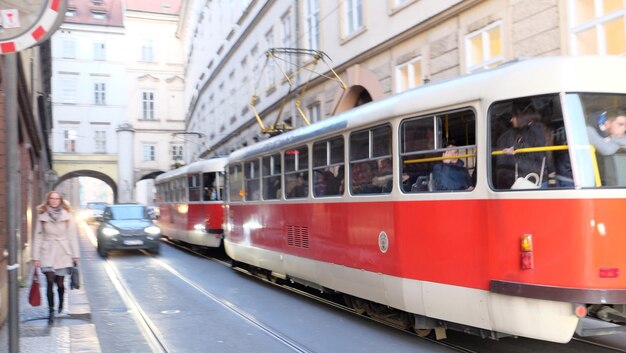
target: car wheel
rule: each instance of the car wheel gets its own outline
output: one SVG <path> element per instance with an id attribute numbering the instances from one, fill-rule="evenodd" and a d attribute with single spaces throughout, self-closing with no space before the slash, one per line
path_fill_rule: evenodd
<path id="1" fill-rule="evenodd" d="M 108 254 L 108 253 L 101 244 L 101 242 L 98 242 L 97 249 L 99 255 L 103 258 L 107 258 Z"/>
<path id="2" fill-rule="evenodd" d="M 150 250 L 150 252 L 154 255 L 159 255 L 160 253 L 160 244 L 157 244 L 155 247 Z"/>

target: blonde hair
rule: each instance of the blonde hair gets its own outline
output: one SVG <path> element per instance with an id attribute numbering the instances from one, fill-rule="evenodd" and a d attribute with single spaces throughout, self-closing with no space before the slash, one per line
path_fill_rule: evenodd
<path id="1" fill-rule="evenodd" d="M 68 212 L 71 212 L 71 208 L 67 202 L 65 200 L 61 192 L 57 191 L 50 191 L 46 193 L 45 200 L 43 203 L 37 206 L 37 210 L 38 214 L 42 214 L 47 211 L 46 208 L 47 208 L 49 199 L 52 194 L 56 194 L 59 196 L 60 200 L 60 207 L 61 207 Z"/>

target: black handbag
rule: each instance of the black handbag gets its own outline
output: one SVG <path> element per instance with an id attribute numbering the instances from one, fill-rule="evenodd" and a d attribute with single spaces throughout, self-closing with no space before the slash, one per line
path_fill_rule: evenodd
<path id="1" fill-rule="evenodd" d="M 73 289 L 80 289 L 80 275 L 79 270 L 76 263 L 74 266 L 71 271 L 71 277 L 70 288 Z"/>

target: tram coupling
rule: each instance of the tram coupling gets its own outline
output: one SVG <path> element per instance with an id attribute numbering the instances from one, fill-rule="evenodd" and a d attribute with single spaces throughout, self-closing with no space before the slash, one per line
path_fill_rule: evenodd
<path id="1" fill-rule="evenodd" d="M 626 305 L 613 305 L 615 306 L 599 305 L 591 305 L 587 308 L 589 316 L 594 319 L 605 322 L 615 324 L 615 325 L 590 328 L 584 327 L 584 320 L 580 321 L 576 331 L 577 334 L 582 337 L 605 335 L 621 333 L 626 333 Z"/>

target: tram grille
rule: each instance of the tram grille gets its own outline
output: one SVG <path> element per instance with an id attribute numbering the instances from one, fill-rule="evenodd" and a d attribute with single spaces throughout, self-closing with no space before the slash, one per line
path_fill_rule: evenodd
<path id="1" fill-rule="evenodd" d="M 309 240 L 308 227 L 288 225 L 287 228 L 287 242 L 289 246 L 309 249 Z"/>

